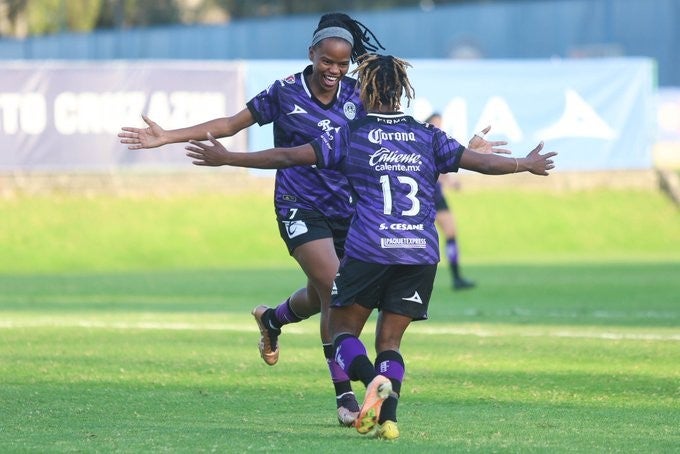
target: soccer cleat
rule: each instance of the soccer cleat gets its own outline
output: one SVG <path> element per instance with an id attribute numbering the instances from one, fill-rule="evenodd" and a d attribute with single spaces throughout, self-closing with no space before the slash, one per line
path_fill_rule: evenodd
<path id="1" fill-rule="evenodd" d="M 344 426 L 349 427 L 353 426 L 359 414 L 360 409 L 354 393 L 349 392 L 341 396 L 337 401 L 338 406 L 337 411 L 337 415 L 339 423 Z"/>
<path id="2" fill-rule="evenodd" d="M 386 420 L 383 424 L 378 425 L 376 432 L 376 437 L 387 440 L 393 440 L 398 438 L 400 434 L 398 427 L 396 422 L 390 420 Z"/>
<path id="3" fill-rule="evenodd" d="M 382 404 L 387 397 L 392 393 L 392 388 L 391 381 L 386 377 L 382 375 L 377 375 L 367 386 L 365 398 L 359 414 L 354 424 L 357 431 L 362 434 L 370 432 L 377 424 Z"/>
<path id="4" fill-rule="evenodd" d="M 454 279 L 453 286 L 454 290 L 461 290 L 474 288 L 476 284 L 472 281 L 461 277 Z"/>
<path id="5" fill-rule="evenodd" d="M 280 330 L 269 326 L 265 316 L 266 312 L 272 309 L 264 305 L 259 305 L 252 310 L 252 314 L 257 322 L 261 336 L 258 346 L 260 354 L 265 363 L 271 366 L 275 365 L 277 363 L 279 355 L 279 350 L 277 342 L 278 336 L 281 332 Z"/>

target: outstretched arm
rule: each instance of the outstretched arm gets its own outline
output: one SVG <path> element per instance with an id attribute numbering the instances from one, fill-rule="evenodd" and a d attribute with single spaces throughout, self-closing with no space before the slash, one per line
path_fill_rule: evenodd
<path id="1" fill-rule="evenodd" d="M 119 133 L 120 143 L 128 145 L 128 149 L 132 150 L 153 148 L 172 143 L 186 142 L 192 139 L 199 140 L 205 138 L 207 133 L 211 131 L 218 137 L 226 137 L 231 136 L 255 123 L 252 113 L 247 108 L 230 117 L 219 118 L 185 128 L 170 130 L 165 130 L 145 115 L 141 117 L 147 125 L 147 128 L 121 127 L 122 132 Z"/>
<path id="2" fill-rule="evenodd" d="M 460 167 L 466 169 L 485 174 L 493 174 L 498 175 L 528 171 L 536 175 L 548 175 L 548 170 L 555 168 L 552 158 L 558 154 L 555 152 L 549 152 L 542 155 L 539 153 L 543 148 L 543 142 L 542 142 L 523 158 L 504 157 L 494 154 L 482 154 L 466 148 L 461 157 Z"/>
<path id="3" fill-rule="evenodd" d="M 290 148 L 275 148 L 254 152 L 245 153 L 229 151 L 213 137 L 211 133 L 207 133 L 209 144 L 190 139 L 190 145 L 186 145 L 187 156 L 194 159 L 193 164 L 200 166 L 228 166 L 254 168 L 269 169 L 285 168 L 300 165 L 309 165 L 317 163 L 316 155 L 312 146 L 308 144 Z"/>

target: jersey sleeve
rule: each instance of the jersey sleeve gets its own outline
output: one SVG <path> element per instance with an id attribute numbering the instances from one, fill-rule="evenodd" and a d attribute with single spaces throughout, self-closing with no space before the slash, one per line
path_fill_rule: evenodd
<path id="1" fill-rule="evenodd" d="M 348 128 L 342 127 L 334 128 L 327 131 L 319 137 L 311 142 L 317 158 L 317 167 L 323 169 L 323 168 L 340 170 L 344 161 L 345 151 L 345 145 L 346 141 L 344 131 Z"/>
<path id="2" fill-rule="evenodd" d="M 443 131 L 437 128 L 435 128 L 433 144 L 435 159 L 435 164 L 439 173 L 457 172 L 459 168 L 460 160 L 465 147 L 462 145 L 455 139 L 451 137 Z"/>
<path id="3" fill-rule="evenodd" d="M 279 93 L 280 87 L 280 81 L 276 81 L 269 86 L 269 87 L 258 94 L 245 104 L 258 124 L 260 126 L 271 123 L 278 118 L 280 111 Z"/>

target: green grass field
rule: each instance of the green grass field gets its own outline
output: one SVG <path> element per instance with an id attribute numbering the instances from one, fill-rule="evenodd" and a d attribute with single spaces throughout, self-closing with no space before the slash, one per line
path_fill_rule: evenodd
<path id="1" fill-rule="evenodd" d="M 255 304 L 278 302 L 303 282 L 301 273 L 285 253 L 272 220 L 268 197 L 195 196 L 178 199 L 80 197 L 24 198 L 0 201 L 0 452 L 464 452 L 677 452 L 680 441 L 680 213 L 662 195 L 643 191 L 601 191 L 536 195 L 518 190 L 469 192 L 449 199 L 458 216 L 465 274 L 479 282 L 479 288 L 466 292 L 451 292 L 444 265 L 440 268 L 428 321 L 411 326 L 402 345 L 408 368 L 399 409 L 400 440 L 384 443 L 336 425 L 332 392 L 317 336 L 318 318 L 285 328 L 279 365 L 265 366 L 257 354 L 258 333 L 249 311 Z M 371 347 L 372 323 L 362 337 Z"/>

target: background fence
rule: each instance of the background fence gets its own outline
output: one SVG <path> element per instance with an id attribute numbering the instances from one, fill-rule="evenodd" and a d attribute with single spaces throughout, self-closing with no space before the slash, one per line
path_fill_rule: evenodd
<path id="1" fill-rule="evenodd" d="M 349 12 L 373 30 L 389 53 L 411 59 L 469 58 L 526 59 L 645 56 L 658 61 L 658 79 L 661 86 L 680 86 L 680 0 L 511 0 L 457 5 L 439 5 L 432 8 L 405 8 L 366 12 Z M 122 59 L 294 59 L 305 58 L 310 39 L 318 21 L 318 14 L 238 20 L 222 25 L 178 26 L 100 31 L 90 34 L 66 34 L 22 40 L 0 39 L 0 59 L 76 59 L 99 60 Z"/>

